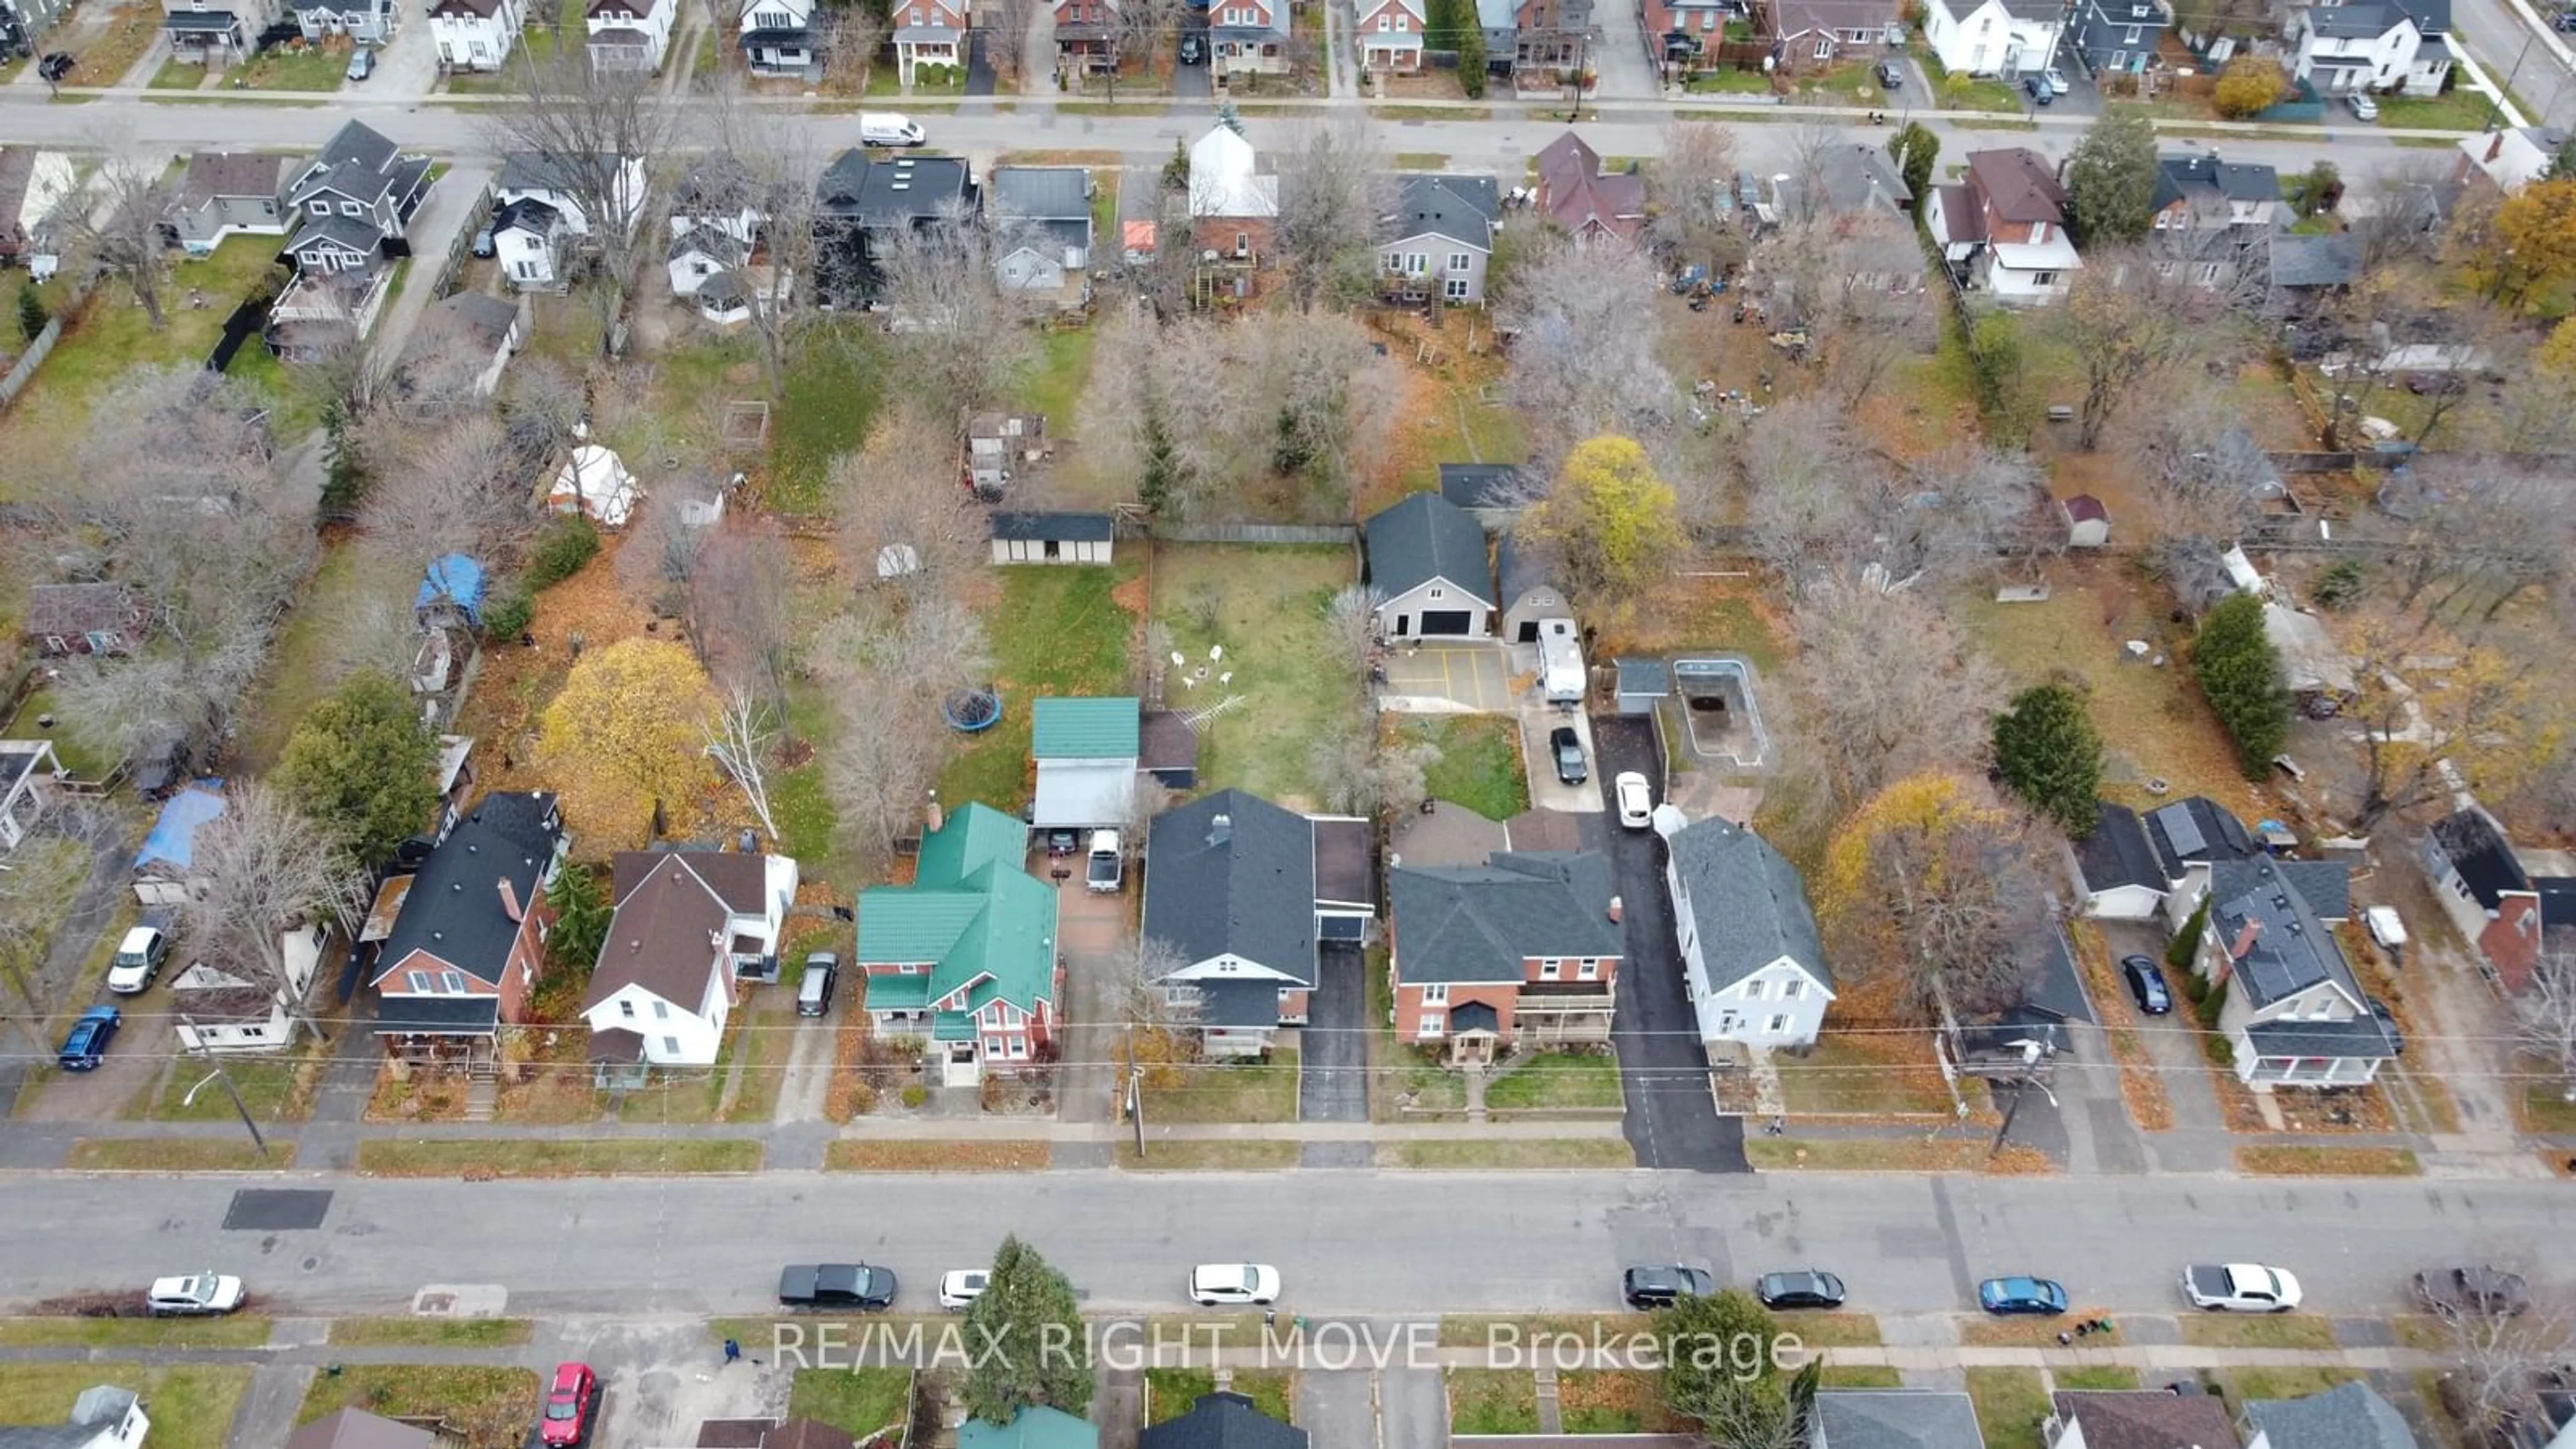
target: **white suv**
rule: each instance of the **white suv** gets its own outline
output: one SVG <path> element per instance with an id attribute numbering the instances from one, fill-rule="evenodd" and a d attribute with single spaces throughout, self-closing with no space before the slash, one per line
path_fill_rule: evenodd
<path id="1" fill-rule="evenodd" d="M 1209 1264 L 1195 1267 L 1190 1275 L 1189 1290 L 1192 1300 L 1201 1306 L 1228 1304 L 1269 1305 L 1277 1299 L 1282 1284 L 1278 1271 L 1271 1266 L 1247 1264 Z"/>
<path id="2" fill-rule="evenodd" d="M 126 933 L 112 961 L 106 983 L 111 993 L 128 995 L 140 993 L 147 989 L 165 962 L 169 949 L 168 938 L 162 931 L 151 926 L 137 925 Z"/>

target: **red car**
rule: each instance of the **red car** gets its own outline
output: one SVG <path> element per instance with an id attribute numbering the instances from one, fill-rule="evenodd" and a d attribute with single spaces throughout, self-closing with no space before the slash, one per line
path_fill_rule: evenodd
<path id="1" fill-rule="evenodd" d="M 548 1394 L 543 1416 L 541 1442 L 547 1446 L 568 1446 L 584 1442 L 591 1428 L 598 1395 L 598 1382 L 593 1370 L 583 1363 L 566 1363 L 558 1366 Z"/>

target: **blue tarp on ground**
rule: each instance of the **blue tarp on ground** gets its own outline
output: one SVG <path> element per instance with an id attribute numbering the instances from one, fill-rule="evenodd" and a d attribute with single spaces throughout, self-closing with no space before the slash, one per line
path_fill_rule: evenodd
<path id="1" fill-rule="evenodd" d="M 193 838 L 198 828 L 224 814 L 223 782 L 218 779 L 205 779 L 194 782 L 168 799 L 136 858 L 135 866 L 138 870 L 157 860 L 186 869 L 192 864 Z"/>
<path id="2" fill-rule="evenodd" d="M 460 553 L 451 553 L 430 564 L 416 595 L 415 610 L 446 600 L 460 607 L 474 625 L 480 626 L 480 606 L 484 596 L 484 573 L 478 562 Z"/>

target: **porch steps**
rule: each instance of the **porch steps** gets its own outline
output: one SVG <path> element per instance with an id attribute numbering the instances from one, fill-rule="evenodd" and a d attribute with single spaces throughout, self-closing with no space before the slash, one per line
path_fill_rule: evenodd
<path id="1" fill-rule="evenodd" d="M 497 1095 L 497 1072 L 492 1058 L 478 1053 L 468 1064 L 468 1091 L 462 1114 L 463 1121 L 481 1123 L 493 1121 Z"/>

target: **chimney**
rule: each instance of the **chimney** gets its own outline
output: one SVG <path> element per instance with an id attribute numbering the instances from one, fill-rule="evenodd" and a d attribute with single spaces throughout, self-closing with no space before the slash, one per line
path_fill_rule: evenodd
<path id="1" fill-rule="evenodd" d="M 524 921 L 524 913 L 513 885 L 507 877 L 499 877 L 497 883 L 503 910 L 510 920 L 516 923 Z"/>
<path id="2" fill-rule="evenodd" d="M 1607 914 L 1608 920 L 1615 924 L 1621 922 L 1623 914 L 1623 899 L 1618 896 L 1613 896 L 1608 904 Z"/>
<path id="3" fill-rule="evenodd" d="M 2493 163 L 2500 157 L 2503 137 L 2503 133 L 2499 131 L 2491 135 L 2485 158 L 2486 162 Z"/>
<path id="4" fill-rule="evenodd" d="M 1231 818 L 1229 814 L 1220 813 L 1213 816 L 1208 837 L 1208 844 L 1212 846 L 1221 845 L 1231 840 Z"/>
<path id="5" fill-rule="evenodd" d="M 2254 945 L 2262 928 L 2261 919 L 2247 919 L 2228 949 L 2229 961 L 2241 961 Z"/>
<path id="6" fill-rule="evenodd" d="M 929 832 L 936 833 L 944 827 L 944 813 L 937 798 L 937 794 L 934 790 L 930 793 L 927 810 L 927 827 Z"/>

